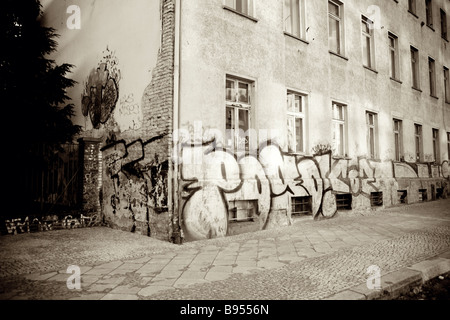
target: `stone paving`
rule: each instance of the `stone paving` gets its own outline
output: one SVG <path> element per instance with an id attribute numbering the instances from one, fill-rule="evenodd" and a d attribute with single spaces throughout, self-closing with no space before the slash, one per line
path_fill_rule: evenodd
<path id="1" fill-rule="evenodd" d="M 1 271 L 14 264 L 14 260 L 2 256 L 0 263 L 0 300 L 30 299 L 87 300 L 137 300 L 218 299 L 223 300 L 268 299 L 273 300 L 322 299 L 348 288 L 365 282 L 367 268 L 371 265 L 380 266 L 383 275 L 421 261 L 450 249 L 450 199 L 426 203 L 340 217 L 329 220 L 313 221 L 299 218 L 293 226 L 218 239 L 187 243 L 180 246 L 152 242 L 152 250 L 142 256 L 132 257 L 125 255 L 117 260 L 112 252 L 109 256 L 113 258 L 101 263 L 87 263 L 89 259 L 81 258 L 81 290 L 69 290 L 66 283 L 69 277 L 66 265 L 50 271 L 44 265 L 58 265 L 51 259 L 47 260 L 38 272 L 33 268 L 31 274 L 27 269 L 27 264 L 21 260 L 22 268 L 16 268 L 16 275 Z M 95 245 L 86 242 L 86 250 Z M 114 252 L 115 246 L 111 244 L 110 251 Z M 20 246 L 20 241 L 14 244 Z"/>

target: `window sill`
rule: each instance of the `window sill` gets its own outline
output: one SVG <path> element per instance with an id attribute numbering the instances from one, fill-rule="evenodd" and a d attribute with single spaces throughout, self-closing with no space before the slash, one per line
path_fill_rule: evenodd
<path id="1" fill-rule="evenodd" d="M 441 36 L 441 37 L 444 41 L 449 42 L 449 40 Z"/>
<path id="2" fill-rule="evenodd" d="M 347 156 L 343 156 L 333 155 L 332 158 L 334 160 L 351 160 L 351 158 Z"/>
<path id="3" fill-rule="evenodd" d="M 371 67 L 363 65 L 364 68 L 373 72 L 377 74 L 378 74 L 378 70 L 377 72 L 376 70 L 371 68 Z"/>
<path id="4" fill-rule="evenodd" d="M 430 94 L 430 97 L 437 99 L 438 99 L 440 98 L 432 94 Z"/>
<path id="5" fill-rule="evenodd" d="M 396 82 L 400 84 L 403 84 L 401 83 L 403 82 L 398 79 L 391 77 L 390 78 L 391 80 Z"/>
<path id="6" fill-rule="evenodd" d="M 416 18 L 418 19 L 420 17 L 416 16 L 418 15 L 413 12 L 409 10 L 407 11 Z"/>
<path id="7" fill-rule="evenodd" d="M 232 12 L 236 14 L 246 18 L 256 23 L 259 20 L 251 16 L 236 10 L 230 7 L 224 5 L 223 8 L 224 9 Z"/>
<path id="8" fill-rule="evenodd" d="M 422 90 L 413 86 L 412 89 L 413 89 L 419 92 L 422 92 Z"/>
<path id="9" fill-rule="evenodd" d="M 287 36 L 288 36 L 295 39 L 300 41 L 306 44 L 309 44 L 309 42 L 299 37 L 287 32 L 284 32 L 284 35 Z"/>
<path id="10" fill-rule="evenodd" d="M 428 29 L 429 27 L 434 33 L 435 31 L 435 30 L 432 25 L 427 25 Z"/>
<path id="11" fill-rule="evenodd" d="M 349 60 L 348 58 L 342 55 L 337 53 L 330 50 L 329 49 L 329 53 L 336 56 L 341 58 L 347 61 Z"/>

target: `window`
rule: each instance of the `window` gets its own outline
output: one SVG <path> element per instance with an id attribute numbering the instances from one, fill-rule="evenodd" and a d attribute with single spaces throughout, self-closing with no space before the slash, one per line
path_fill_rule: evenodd
<path id="1" fill-rule="evenodd" d="M 328 6 L 329 28 L 329 49 L 333 52 L 342 55 L 344 54 L 343 41 L 343 3 L 336 1 L 328 1 Z"/>
<path id="2" fill-rule="evenodd" d="M 253 0 L 225 0 L 225 5 L 230 8 L 245 15 L 252 16 L 253 16 Z"/>
<path id="3" fill-rule="evenodd" d="M 402 120 L 395 119 L 393 120 L 394 130 L 394 144 L 395 160 L 398 161 L 402 161 L 403 159 L 403 143 Z"/>
<path id="4" fill-rule="evenodd" d="M 363 15 L 361 19 L 362 25 L 362 38 L 363 60 L 363 65 L 370 68 L 374 69 L 374 45 L 373 26 L 373 22 L 365 17 Z"/>
<path id="5" fill-rule="evenodd" d="M 443 68 L 444 72 L 444 84 L 445 98 L 445 102 L 450 103 L 450 80 L 449 69 L 445 67 Z"/>
<path id="6" fill-rule="evenodd" d="M 291 215 L 293 216 L 304 215 L 308 215 L 312 214 L 312 196 L 306 196 L 302 197 L 291 197 Z"/>
<path id="7" fill-rule="evenodd" d="M 306 101 L 307 97 L 293 92 L 288 92 L 287 97 L 287 112 L 288 150 L 290 152 L 305 152 L 306 148 L 305 143 L 306 117 Z"/>
<path id="8" fill-rule="evenodd" d="M 440 8 L 440 12 L 441 28 L 441 37 L 446 40 L 448 40 L 447 37 L 447 25 L 446 12 L 441 9 Z"/>
<path id="9" fill-rule="evenodd" d="M 228 202 L 229 208 L 228 212 L 229 214 L 229 222 L 238 222 L 253 221 L 256 216 L 258 205 L 258 200 L 237 200 Z"/>
<path id="10" fill-rule="evenodd" d="M 338 103 L 332 103 L 332 130 L 333 130 L 332 134 L 332 138 L 334 151 L 334 155 L 341 157 L 347 156 L 346 151 L 347 146 L 346 137 L 347 128 L 346 119 L 346 106 Z"/>
<path id="11" fill-rule="evenodd" d="M 423 157 L 423 149 L 422 130 L 422 125 L 416 124 L 415 125 L 415 146 L 416 162 L 418 162 L 422 161 Z"/>
<path id="12" fill-rule="evenodd" d="M 284 31 L 298 38 L 302 39 L 306 39 L 305 30 L 305 15 L 304 0 L 284 0 Z"/>
<path id="13" fill-rule="evenodd" d="M 426 12 L 426 24 L 431 28 L 433 28 L 433 17 L 432 4 L 432 0 L 425 0 Z"/>
<path id="14" fill-rule="evenodd" d="M 251 94 L 253 84 L 248 81 L 230 77 L 227 77 L 226 82 L 226 146 L 231 147 L 234 151 L 241 150 L 239 151 L 249 150 L 249 142 L 248 131 L 250 127 Z"/>
<path id="15" fill-rule="evenodd" d="M 412 14 L 416 15 L 416 0 L 408 0 L 408 8 L 409 12 L 414 13 Z"/>
<path id="16" fill-rule="evenodd" d="M 448 150 L 446 151 L 448 151 L 447 158 L 450 158 L 450 132 L 447 132 L 447 146 Z"/>
<path id="17" fill-rule="evenodd" d="M 352 210 L 352 194 L 350 193 L 338 193 L 335 195 L 336 201 L 337 210 Z"/>
<path id="18" fill-rule="evenodd" d="M 411 55 L 411 59 L 412 79 L 412 87 L 416 89 L 419 89 L 419 53 L 417 49 L 411 46 L 410 49 Z"/>
<path id="19" fill-rule="evenodd" d="M 368 151 L 368 156 L 372 159 L 376 159 L 378 156 L 378 146 L 377 148 L 378 142 L 377 121 L 377 114 L 375 113 L 370 112 L 366 112 L 367 135 Z"/>
<path id="20" fill-rule="evenodd" d="M 376 207 L 383 206 L 383 193 L 381 192 L 371 192 L 370 198 L 371 206 L 372 207 Z"/>
<path id="21" fill-rule="evenodd" d="M 391 78 L 398 80 L 399 80 L 400 76 L 399 67 L 398 43 L 398 37 L 391 33 L 388 33 L 389 45 L 390 62 L 390 66 Z"/>
<path id="22" fill-rule="evenodd" d="M 437 129 L 432 129 L 433 148 L 433 152 L 434 160 L 435 163 L 439 163 L 440 159 L 440 155 L 439 140 L 439 130 Z"/>
<path id="23" fill-rule="evenodd" d="M 435 66 L 435 60 L 430 57 L 428 59 L 429 73 L 430 96 L 436 96 L 436 85 Z"/>

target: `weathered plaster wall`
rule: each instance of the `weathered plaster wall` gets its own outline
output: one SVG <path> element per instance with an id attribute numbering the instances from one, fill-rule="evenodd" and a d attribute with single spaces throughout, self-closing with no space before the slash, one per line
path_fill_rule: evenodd
<path id="1" fill-rule="evenodd" d="M 341 57 L 329 53 L 328 42 L 327 1 L 306 1 L 306 42 L 287 36 L 283 32 L 283 2 L 265 0 L 255 1 L 255 21 L 224 9 L 222 0 L 182 3 L 181 21 L 180 110 L 181 129 L 188 138 L 178 147 L 181 176 L 181 217 L 186 239 L 191 240 L 223 236 L 234 233 L 228 220 L 228 202 L 237 199 L 258 201 L 258 219 L 242 228 L 248 231 L 291 224 L 289 197 L 294 196 L 313 196 L 313 217 L 332 217 L 336 212 L 335 193 L 351 193 L 353 198 L 352 205 L 353 209 L 370 209 L 370 196 L 372 192 L 383 192 L 383 206 L 399 205 L 398 190 L 407 190 L 409 203 L 420 201 L 419 189 L 427 189 L 429 200 L 438 189 L 448 190 L 448 158 L 445 133 L 450 131 L 449 111 L 443 97 L 442 67 L 450 64 L 448 42 L 442 40 L 437 26 L 435 32 L 420 23 L 425 17 L 424 3 L 418 2 L 419 19 L 408 13 L 406 0 L 397 2 L 382 0 L 344 1 L 345 50 Z M 254 96 L 251 113 L 251 129 L 274 133 L 260 137 L 261 147 L 252 155 L 238 154 L 222 148 L 221 141 L 213 140 L 212 129 L 225 133 L 225 75 L 238 76 L 254 82 Z M 308 95 L 307 112 L 308 116 L 307 153 L 294 155 L 286 153 L 286 89 L 296 90 Z M 317 145 L 332 143 L 331 108 L 332 100 L 347 104 L 348 126 L 348 156 L 344 159 L 333 158 L 329 153 L 318 155 L 311 150 Z M 378 22 L 374 31 L 376 61 L 372 71 L 363 67 L 361 43 L 361 14 Z M 378 114 L 379 155 L 376 160 L 368 158 L 365 114 L 367 110 Z M 389 79 L 389 60 L 388 32 L 393 32 L 399 37 L 400 83 Z M 405 162 L 395 163 L 392 121 L 394 117 L 403 120 Z M 416 46 L 420 53 L 421 92 L 411 88 L 410 45 Z M 414 123 L 423 124 L 425 164 L 414 163 Z M 428 81 L 428 55 L 436 59 L 437 87 L 439 99 L 430 96 Z M 440 161 L 434 166 L 432 157 L 431 128 L 440 128 Z M 434 24 L 439 25 L 439 7 L 450 10 L 448 1 L 434 1 Z M 263 145 L 270 138 L 276 146 Z"/>

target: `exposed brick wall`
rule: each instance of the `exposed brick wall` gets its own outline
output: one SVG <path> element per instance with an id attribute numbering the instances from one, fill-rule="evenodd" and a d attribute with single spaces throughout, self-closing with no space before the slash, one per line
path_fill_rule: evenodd
<path id="1" fill-rule="evenodd" d="M 140 130 L 114 134 L 114 139 L 108 139 L 102 148 L 104 164 L 103 177 L 103 210 L 106 222 L 113 228 L 139 233 L 167 241 L 171 239 L 172 225 L 172 209 L 170 193 L 171 165 L 170 157 L 173 107 L 174 69 L 175 11 L 174 0 L 162 0 L 162 24 L 161 45 L 155 68 L 152 71 L 152 80 L 145 90 L 141 100 L 143 120 Z"/>

